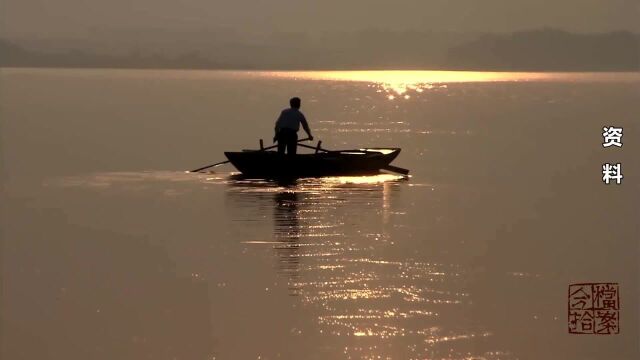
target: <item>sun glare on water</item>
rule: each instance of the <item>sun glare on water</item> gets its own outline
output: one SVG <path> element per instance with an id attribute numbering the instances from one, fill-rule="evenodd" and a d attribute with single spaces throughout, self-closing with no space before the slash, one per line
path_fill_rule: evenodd
<path id="1" fill-rule="evenodd" d="M 538 73 L 479 72 L 467 71 L 415 71 L 392 70 L 388 71 L 283 71 L 269 72 L 268 76 L 278 78 L 310 80 L 349 81 L 370 83 L 380 87 L 381 92 L 386 92 L 388 100 L 411 98 L 410 92 L 421 93 L 431 89 L 446 88 L 446 83 L 480 82 L 511 81 L 522 81 L 539 80 L 547 78 L 550 74 Z"/>

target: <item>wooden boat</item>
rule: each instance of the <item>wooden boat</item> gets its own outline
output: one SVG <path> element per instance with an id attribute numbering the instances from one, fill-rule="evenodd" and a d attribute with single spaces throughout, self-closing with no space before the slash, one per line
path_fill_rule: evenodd
<path id="1" fill-rule="evenodd" d="M 309 177 L 356 175 L 372 175 L 384 170 L 408 175 L 409 170 L 390 165 L 400 152 L 401 148 L 366 148 L 351 150 L 328 150 L 321 147 L 321 141 L 314 147 L 302 144 L 299 142 L 310 140 L 309 138 L 298 140 L 297 146 L 314 150 L 314 153 L 298 154 L 294 155 L 280 154 L 273 150 L 277 145 L 264 147 L 262 138 L 260 141 L 260 150 L 244 150 L 240 152 L 224 152 L 228 160 L 208 165 L 189 171 L 194 173 L 231 162 L 245 177 L 268 179 L 287 179 Z"/>
<path id="2" fill-rule="evenodd" d="M 256 178 L 293 178 L 352 175 L 370 175 L 379 173 L 381 169 L 385 169 L 406 174 L 407 170 L 391 166 L 390 163 L 397 157 L 401 150 L 400 148 L 368 148 L 352 150 L 342 150 L 332 151 L 321 149 L 319 145 L 314 153 L 287 155 L 278 154 L 276 151 L 256 150 L 237 152 L 225 152 L 225 156 L 244 176 Z M 313 148 L 299 144 L 304 147 Z"/>

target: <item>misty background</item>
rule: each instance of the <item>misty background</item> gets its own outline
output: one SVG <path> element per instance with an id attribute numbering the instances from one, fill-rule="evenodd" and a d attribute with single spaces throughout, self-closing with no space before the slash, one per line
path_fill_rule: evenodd
<path id="1" fill-rule="evenodd" d="M 533 0 L 456 0 L 346 1 L 301 2 L 290 0 L 257 1 L 145 0 L 100 2 L 79 0 L 46 1 L 42 0 L 3 0 L 0 4 L 0 66 L 118 67 L 264 69 L 419 69 L 552 70 L 638 70 L 640 65 L 640 2 L 629 0 L 564 0 L 550 4 Z"/>

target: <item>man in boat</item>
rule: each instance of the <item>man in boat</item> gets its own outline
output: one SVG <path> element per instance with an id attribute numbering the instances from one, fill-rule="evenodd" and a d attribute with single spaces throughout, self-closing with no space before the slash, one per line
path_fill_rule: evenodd
<path id="1" fill-rule="evenodd" d="M 278 141 L 278 154 L 285 154 L 285 149 L 288 155 L 296 155 L 298 138 L 297 135 L 301 124 L 309 139 L 313 140 L 309 126 L 305 117 L 301 111 L 299 110 L 301 105 L 301 98 L 295 97 L 290 99 L 290 108 L 283 110 L 276 122 L 275 127 L 275 131 L 274 142 Z"/>

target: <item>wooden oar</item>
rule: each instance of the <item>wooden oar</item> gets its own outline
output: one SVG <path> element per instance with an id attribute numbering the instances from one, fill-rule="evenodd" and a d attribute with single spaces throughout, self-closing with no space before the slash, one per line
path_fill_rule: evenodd
<path id="1" fill-rule="evenodd" d="M 351 150 L 333 151 L 321 148 L 319 145 L 316 147 L 306 145 L 302 144 L 298 144 L 298 146 L 311 149 L 318 151 L 322 151 L 328 153 L 351 152 L 356 152 L 367 153 L 367 151 L 364 151 L 359 149 L 355 150 Z M 384 170 L 390 171 L 392 172 L 399 173 L 403 175 L 408 175 L 410 171 L 407 169 L 391 165 L 387 165 L 381 168 Z"/>
<path id="2" fill-rule="evenodd" d="M 205 169 L 221 165 L 231 162 L 229 160 L 225 160 L 227 161 L 224 161 L 209 165 L 196 169 L 188 171 L 189 172 L 193 173 L 194 172 L 198 172 Z"/>
<path id="3" fill-rule="evenodd" d="M 404 175 L 408 175 L 409 174 L 409 170 L 391 165 L 387 165 L 383 167 L 382 168 L 382 169 L 387 170 L 393 172 L 399 173 Z"/>
<path id="4" fill-rule="evenodd" d="M 188 171 L 189 172 L 198 172 L 205 169 L 225 164 L 230 162 L 231 161 L 227 160 L 225 161 L 224 161 L 209 165 L 196 169 Z M 262 151 L 272 149 L 277 147 L 279 145 L 274 145 L 267 147 L 262 147 L 262 139 L 260 139 L 261 149 L 259 150 L 254 150 L 257 151 Z M 297 141 L 300 142 L 310 140 L 310 138 L 304 138 Z M 298 144 L 301 145 L 303 144 Z"/>

